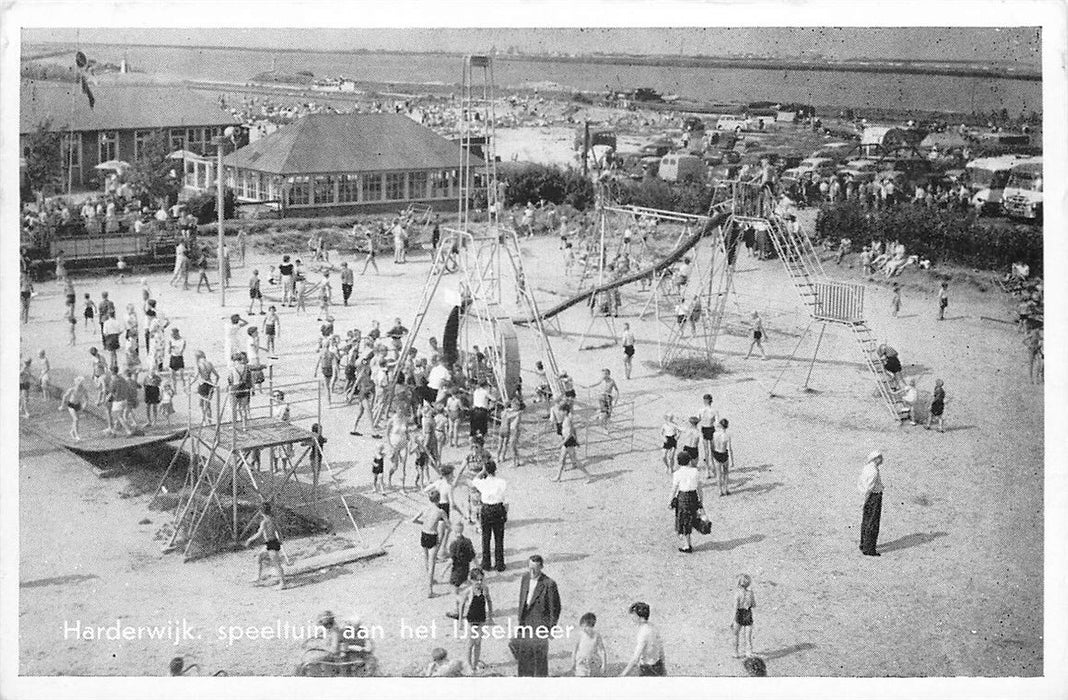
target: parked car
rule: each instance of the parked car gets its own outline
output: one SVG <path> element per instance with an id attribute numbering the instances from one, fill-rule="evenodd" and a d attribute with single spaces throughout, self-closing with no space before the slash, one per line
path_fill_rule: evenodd
<path id="1" fill-rule="evenodd" d="M 659 178 L 669 182 L 694 182 L 703 180 L 706 168 L 704 161 L 698 156 L 689 154 L 677 153 L 669 153 L 660 160 L 658 174 Z"/>
<path id="2" fill-rule="evenodd" d="M 665 139 L 660 139 L 643 145 L 640 150 L 643 155 L 661 157 L 668 153 L 674 148 L 674 144 L 671 140 Z"/>
<path id="3" fill-rule="evenodd" d="M 836 163 L 833 159 L 824 157 L 810 157 L 802 160 L 796 167 L 785 170 L 783 176 L 799 179 L 807 174 L 822 178 L 834 175 L 837 169 Z"/>

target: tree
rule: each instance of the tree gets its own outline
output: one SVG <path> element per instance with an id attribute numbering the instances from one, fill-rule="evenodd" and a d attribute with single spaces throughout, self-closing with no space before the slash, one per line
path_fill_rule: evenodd
<path id="1" fill-rule="evenodd" d="M 30 190 L 36 194 L 43 194 L 47 188 L 59 188 L 63 180 L 64 165 L 62 156 L 61 135 L 52 128 L 52 120 L 48 118 L 40 122 L 32 133 L 28 135 L 25 144 L 27 149 L 25 175 Z"/>
<path id="2" fill-rule="evenodd" d="M 163 130 L 155 130 L 144 140 L 139 159 L 132 163 L 126 178 L 129 183 L 137 190 L 148 195 L 154 199 L 170 199 L 177 194 L 180 187 L 180 175 L 170 173 L 181 168 L 180 161 L 169 158 L 170 149 L 167 137 Z"/>

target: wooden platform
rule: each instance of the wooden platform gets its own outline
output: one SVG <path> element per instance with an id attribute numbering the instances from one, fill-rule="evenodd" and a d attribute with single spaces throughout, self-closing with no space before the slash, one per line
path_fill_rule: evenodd
<path id="1" fill-rule="evenodd" d="M 217 427 L 213 424 L 204 426 L 203 428 L 193 427 L 192 432 L 194 436 L 199 435 L 202 440 L 209 443 L 213 442 L 216 430 L 219 430 L 219 444 L 221 448 L 243 451 L 259 449 L 311 441 L 315 437 L 311 431 L 277 418 L 262 417 L 250 419 L 245 429 L 240 421 L 235 425 L 230 422 L 223 422 Z"/>
<path id="2" fill-rule="evenodd" d="M 56 410 L 57 401 L 50 400 L 46 402 L 37 399 L 31 402 L 31 418 L 21 420 L 22 427 L 52 443 L 81 454 L 100 454 L 133 450 L 149 445 L 164 443 L 179 439 L 186 434 L 185 422 L 172 421 L 171 425 L 162 425 L 140 430 L 133 436 L 110 436 L 102 434 L 107 426 L 106 414 L 101 407 L 89 405 L 81 413 L 79 432 L 83 439 L 77 442 L 70 437 L 70 416 L 67 410 Z"/>

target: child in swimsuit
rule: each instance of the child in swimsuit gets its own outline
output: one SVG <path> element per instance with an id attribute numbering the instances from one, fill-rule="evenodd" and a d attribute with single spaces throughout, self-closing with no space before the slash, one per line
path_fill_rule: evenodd
<path id="1" fill-rule="evenodd" d="M 467 590 L 460 609 L 460 617 L 465 623 L 465 631 L 469 628 L 474 628 L 468 635 L 468 665 L 476 672 L 480 664 L 481 644 L 482 633 L 484 626 L 493 624 L 493 607 L 484 572 L 481 568 L 476 568 L 470 571 L 469 578 L 471 584 Z"/>
<path id="2" fill-rule="evenodd" d="M 625 323 L 623 327 L 623 333 L 622 342 L 624 354 L 624 360 L 625 378 L 629 380 L 631 378 L 632 364 L 633 357 L 635 353 L 635 338 L 630 328 L 629 323 Z"/>
<path id="3" fill-rule="evenodd" d="M 275 352 L 275 343 L 276 339 L 280 334 L 280 323 L 276 308 L 273 304 L 269 308 L 268 313 L 264 321 L 264 333 L 266 340 L 266 348 L 269 354 L 273 355 Z"/>
<path id="4" fill-rule="evenodd" d="M 384 493 L 384 488 L 383 481 L 385 454 L 385 445 L 379 441 L 377 444 L 372 462 L 373 486 L 374 493 Z"/>
<path id="5" fill-rule="evenodd" d="M 737 582 L 738 587 L 734 595 L 734 618 L 731 627 L 735 637 L 735 658 L 741 658 L 739 651 L 739 641 L 744 636 L 745 642 L 748 647 L 748 656 L 753 656 L 753 645 L 752 641 L 753 627 L 753 620 L 752 609 L 755 605 L 755 594 L 750 590 L 751 580 L 749 575 L 741 574 Z"/>
<path id="6" fill-rule="evenodd" d="M 91 325 L 96 314 L 96 304 L 93 302 L 89 293 L 84 293 L 84 309 L 83 313 L 85 321 L 85 327 L 87 328 Z"/>
<path id="7" fill-rule="evenodd" d="M 22 363 L 22 368 L 18 373 L 18 408 L 23 418 L 30 418 L 30 383 L 32 379 L 32 375 L 30 372 L 30 366 L 34 361 L 27 357 Z"/>
<path id="8" fill-rule="evenodd" d="M 66 308 L 66 312 L 65 317 L 68 323 L 69 339 L 69 345 L 73 347 L 76 345 L 76 333 L 77 321 L 74 304 L 69 304 Z"/>
<path id="9" fill-rule="evenodd" d="M 719 420 L 720 430 L 715 432 L 711 443 L 717 481 L 719 486 L 720 495 L 729 495 L 729 467 L 734 468 L 732 463 L 733 457 L 730 436 L 728 432 L 729 421 L 725 418 Z"/>
<path id="10" fill-rule="evenodd" d="M 462 402 L 457 392 L 453 390 L 450 394 L 446 402 L 446 410 L 448 423 L 449 443 L 452 446 L 458 446 L 458 437 L 460 432 L 459 428 L 462 410 Z"/>
<path id="11" fill-rule="evenodd" d="M 689 417 L 689 427 L 686 431 L 684 438 L 683 451 L 689 454 L 691 462 L 695 464 L 699 457 L 699 444 L 701 437 L 698 430 L 698 426 L 700 419 L 696 416 Z"/>
<path id="12" fill-rule="evenodd" d="M 271 504 L 267 502 L 261 508 L 261 521 L 258 529 L 245 543 L 246 548 L 252 541 L 258 538 L 263 538 L 265 545 L 265 551 L 257 554 L 258 574 L 255 584 L 259 585 L 263 578 L 264 563 L 270 563 L 277 573 L 277 587 L 280 591 L 285 588 L 284 574 L 280 557 L 282 538 L 281 531 L 273 517 Z"/>
<path id="13" fill-rule="evenodd" d="M 706 477 L 712 478 L 712 443 L 716 428 L 717 415 L 713 405 L 713 398 L 711 394 L 705 394 L 703 397 L 703 404 L 698 413 L 700 420 L 700 428 L 702 440 L 705 450 L 705 457 Z"/>
<path id="14" fill-rule="evenodd" d="M 159 412 L 168 425 L 175 412 L 173 401 L 175 393 L 173 385 L 169 382 L 163 384 L 160 397 Z"/>
<path id="15" fill-rule="evenodd" d="M 937 419 L 939 426 L 939 432 L 944 432 L 944 420 L 943 416 L 946 397 L 942 379 L 936 379 L 931 402 L 928 419 L 925 427 L 929 431 L 933 421 Z"/>
<path id="16" fill-rule="evenodd" d="M 596 677 L 603 676 L 607 665 L 607 656 L 602 637 L 595 629 L 596 621 L 596 614 L 589 612 L 582 615 L 579 621 L 580 632 L 573 651 L 573 672 L 576 677 Z"/>
<path id="17" fill-rule="evenodd" d="M 433 588 L 439 543 L 439 533 L 447 526 L 444 513 L 439 507 L 440 493 L 436 490 L 431 490 L 428 494 L 429 504 L 418 514 L 413 518 L 411 522 L 421 524 L 420 545 L 425 554 L 425 567 L 428 573 L 428 598 L 434 597 Z"/>
<path id="18" fill-rule="evenodd" d="M 79 376 L 74 379 L 74 384 L 64 392 L 59 405 L 59 411 L 66 409 L 71 416 L 72 423 L 69 435 L 76 441 L 80 441 L 79 424 L 80 413 L 88 402 L 88 395 L 84 385 L 84 377 Z"/>
<path id="19" fill-rule="evenodd" d="M 46 351 L 43 349 L 39 351 L 38 358 L 42 366 L 42 368 L 39 376 L 40 386 L 43 398 L 48 398 L 48 388 L 50 377 L 50 363 L 46 355 Z"/>
<path id="20" fill-rule="evenodd" d="M 662 447 L 663 451 L 662 458 L 668 473 L 672 474 L 677 448 L 677 441 L 679 433 L 679 428 L 674 422 L 674 415 L 670 413 L 664 415 L 664 422 L 661 428 L 661 435 L 663 439 Z"/>

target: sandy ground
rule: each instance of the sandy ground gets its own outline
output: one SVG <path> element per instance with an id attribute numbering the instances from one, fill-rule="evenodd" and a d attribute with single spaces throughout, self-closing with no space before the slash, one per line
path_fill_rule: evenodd
<path id="1" fill-rule="evenodd" d="M 980 315 L 1008 318 L 1011 300 L 964 285 L 953 286 L 948 321 L 935 322 L 934 281 L 918 274 L 907 278 L 902 316 L 891 320 L 887 287 L 872 283 L 867 294 L 870 324 L 896 348 L 927 401 L 935 377 L 944 378 L 949 398 L 946 434 L 892 425 L 849 337 L 828 330 L 811 377 L 812 393 L 801 393 L 805 364 L 789 369 L 772 400 L 767 392 L 806 324 L 780 263 L 741 258 L 728 331 L 719 343 L 728 372 L 714 381 L 685 383 L 655 369 L 657 321 L 628 318 L 639 338 L 635 377 L 620 384 L 633 408 L 633 443 L 628 408 L 607 435 L 587 427 L 589 478 L 574 472 L 562 484 L 550 483 L 555 457 L 528 440 L 524 465 L 503 467 L 513 502 L 506 538 L 509 571 L 489 578 L 499 623 L 516 616 L 519 580 L 527 556 L 539 552 L 562 592 L 564 624 L 595 611 L 615 670 L 630 652 L 634 634 L 625 609 L 634 599 L 647 601 L 664 636 L 671 675 L 742 675 L 729 632 L 735 578 L 750 573 L 757 599 L 755 645 L 775 676 L 1041 675 L 1042 671 L 1043 391 L 1028 383 L 1025 352 L 1013 327 L 981 320 Z M 307 625 L 321 609 L 358 614 L 383 630 L 378 653 L 384 674 L 413 674 L 439 645 L 460 659 L 464 643 L 451 638 L 444 584 L 435 600 L 426 598 L 417 526 L 382 517 L 360 534 L 366 544 L 386 543 L 387 557 L 324 571 L 285 591 L 252 587 L 252 553 L 226 554 L 191 563 L 161 552 L 155 533 L 168 520 L 126 476 L 100 480 L 86 463 L 24 431 L 20 455 L 20 671 L 24 674 L 161 675 L 174 654 L 188 655 L 208 671 L 226 669 L 232 674 L 288 674 L 300 657 L 299 639 L 220 640 L 218 626 Z M 731 421 L 738 464 L 730 497 L 706 496 L 714 534 L 696 538 L 693 556 L 677 553 L 667 503 L 671 484 L 660 465 L 657 432 L 663 412 L 694 413 L 706 391 Z M 429 264 L 418 253 L 406 267 L 383 260 L 381 277 L 357 277 L 355 307 L 333 309 L 340 329 L 411 317 Z M 220 357 L 222 320 L 248 299 L 242 285 L 249 269 L 238 269 L 225 312 L 214 295 L 176 291 L 158 274 L 148 280 L 164 314 L 188 336 L 190 346 Z M 39 284 L 30 325 L 23 327 L 22 352 L 48 347 L 54 367 L 82 368 L 91 340 L 81 333 L 76 348 L 66 348 L 61 289 L 55 282 Z M 866 454 L 876 447 L 886 453 L 881 558 L 860 557 L 857 547 L 861 503 L 853 485 Z M 602 365 L 622 376 L 620 347 L 578 351 L 578 337 L 590 324 L 582 304 L 559 318 L 564 335 L 551 339 L 560 363 L 584 385 L 594 382 Z M 348 435 L 352 409 L 326 410 L 327 453 L 347 488 L 369 490 L 371 440 Z M 77 640 L 69 626 L 113 625 L 117 619 L 128 625 L 160 625 L 183 618 L 199 638 L 126 642 Z M 310 376 L 317 325 L 314 308 L 307 315 L 283 314 L 282 362 L 291 374 Z M 554 239 L 523 241 L 528 277 L 537 289 L 565 289 Z M 759 308 L 767 320 L 771 361 L 745 360 L 741 316 Z M 140 296 L 139 284 L 92 279 L 76 281 L 78 295 L 109 289 L 120 309 Z M 489 641 L 482 652 L 491 673 L 513 675 L 516 668 L 503 641 Z M 571 642 L 551 645 L 551 673 L 567 671 Z M 403 625 L 437 624 L 438 639 L 405 639 Z M 400 518 L 414 513 L 415 501 L 398 494 L 389 500 Z M 448 308 L 443 301 L 432 306 L 429 328 L 438 335 Z M 530 331 L 519 330 L 526 368 L 536 359 Z M 627 289 L 627 312 L 634 315 L 646 297 Z M 541 432 L 537 408 L 528 412 L 528 437 Z M 310 549 L 316 542 L 295 540 L 290 552 Z M 830 265 L 832 272 L 856 280 L 855 271 Z M 539 290 L 543 306 L 563 297 Z M 810 353 L 816 338 L 809 335 L 798 354 Z M 264 272 L 275 257 L 251 260 Z M 55 411 L 36 400 L 34 412 Z"/>

